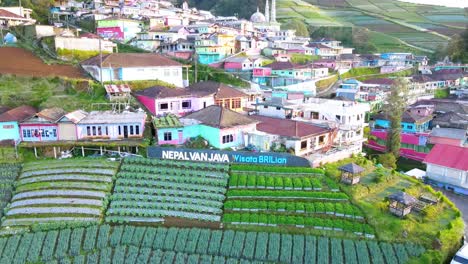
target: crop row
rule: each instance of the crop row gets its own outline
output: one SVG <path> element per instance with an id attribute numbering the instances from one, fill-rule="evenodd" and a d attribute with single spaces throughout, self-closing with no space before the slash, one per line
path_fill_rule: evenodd
<path id="1" fill-rule="evenodd" d="M 280 215 L 263 213 L 225 213 L 223 217 L 223 222 L 235 224 L 244 224 L 267 225 L 273 226 L 282 225 L 287 225 L 301 227 L 312 227 L 318 229 L 324 229 L 346 231 L 367 234 L 373 234 L 374 232 L 371 226 L 363 223 L 339 219 L 331 219 L 325 218 L 284 215 Z"/>
<path id="2" fill-rule="evenodd" d="M 197 176 L 213 178 L 228 178 L 228 174 L 226 172 L 216 171 L 199 170 L 191 169 L 179 168 L 157 167 L 141 165 L 123 164 L 121 167 L 121 171 L 134 172 L 149 173 L 166 175 L 189 176 Z"/>
<path id="3" fill-rule="evenodd" d="M 324 174 L 324 170 L 315 168 L 307 167 L 294 167 L 276 166 L 272 166 L 252 165 L 234 164 L 232 165 L 231 166 L 231 171 L 250 171 L 269 172 L 290 173 L 307 173 L 320 174 Z"/>
<path id="4" fill-rule="evenodd" d="M 224 209 L 233 210 L 267 211 L 290 212 L 314 214 L 314 213 L 329 214 L 340 216 L 347 216 L 352 217 L 357 216 L 362 217 L 363 215 L 359 209 L 349 203 L 312 202 L 300 202 L 296 201 L 290 202 L 273 201 L 259 200 L 233 200 L 229 199 L 224 204 Z"/>
<path id="5" fill-rule="evenodd" d="M 12 201 L 14 201 L 28 198 L 39 197 L 83 197 L 104 198 L 106 193 L 99 191 L 74 190 L 68 190 L 52 189 L 50 190 L 44 190 L 24 192 L 16 194 L 12 199 Z"/>
<path id="6" fill-rule="evenodd" d="M 424 249 L 420 246 L 412 244 L 395 244 L 336 239 L 303 235 L 296 235 L 258 232 L 226 231 L 194 228 L 190 229 L 140 227 L 119 225 L 112 227 L 104 225 L 85 228 L 65 229 L 55 231 L 39 232 L 0 238 L 0 254 L 2 263 L 14 260 L 14 263 L 22 263 L 53 262 L 58 259 L 60 263 L 67 263 L 70 257 L 79 263 L 106 263 L 111 257 L 114 263 L 146 263 L 149 258 L 149 263 L 172 263 L 178 258 L 184 263 L 224 263 L 224 259 L 233 258 L 228 263 L 268 262 L 295 263 L 340 263 L 351 264 L 355 263 L 370 264 L 382 259 L 382 263 L 404 263 L 410 257 L 416 257 L 423 253 Z M 396 254 L 399 262 L 392 262 Z M 377 250 L 381 252 L 382 258 L 378 256 Z M 166 257 L 166 252 L 173 252 Z M 201 257 L 209 254 L 211 257 Z"/>
<path id="7" fill-rule="evenodd" d="M 111 208 L 114 202 L 121 202 L 140 203 L 144 202 L 157 203 L 175 203 L 186 204 L 201 205 L 213 207 L 217 207 L 221 208 L 222 204 L 222 201 L 215 201 L 207 199 L 191 198 L 173 196 L 155 195 L 138 194 L 126 193 L 114 193 L 111 197 L 112 202 L 111 203 Z"/>
<path id="8" fill-rule="evenodd" d="M 194 213 L 185 211 L 177 210 L 152 209 L 138 208 L 110 208 L 108 211 L 108 215 L 115 216 L 113 215 L 122 216 L 149 217 L 154 217 L 158 218 L 167 217 L 178 217 L 182 218 L 199 220 L 204 221 L 220 221 L 221 217 L 220 215 L 216 215 L 203 213 Z"/>
<path id="9" fill-rule="evenodd" d="M 6 214 L 7 216 L 18 215 L 23 215 L 52 214 L 63 215 L 74 214 L 78 214 L 95 215 L 99 216 L 101 214 L 101 210 L 97 209 L 82 207 L 69 207 L 53 206 L 51 207 L 28 207 L 12 208 L 8 210 Z"/>
<path id="10" fill-rule="evenodd" d="M 139 181 L 144 180 L 152 180 L 169 181 L 183 183 L 190 183 L 206 185 L 217 186 L 226 186 L 227 182 L 227 179 L 210 178 L 204 177 L 200 177 L 200 175 L 186 175 L 182 176 L 178 175 L 170 175 L 158 173 L 152 173 L 130 172 L 126 172 L 122 171 L 117 174 L 117 178 L 124 178 L 130 180 L 135 180 Z"/>
<path id="11" fill-rule="evenodd" d="M 156 188 L 136 187 L 130 187 L 118 185 L 114 188 L 114 192 L 123 193 L 144 194 L 157 195 L 174 196 L 178 197 L 195 198 L 207 199 L 216 201 L 220 201 L 224 200 L 225 195 L 216 193 L 207 193 L 202 190 L 194 191 L 177 190 L 169 189 Z"/>
<path id="12" fill-rule="evenodd" d="M 14 182 L 18 176 L 21 168 L 20 164 L 0 164 L 0 220 L 4 214 L 4 209 L 7 205 L 11 199 L 14 185 Z"/>
<path id="13" fill-rule="evenodd" d="M 310 192 L 306 191 L 286 190 L 249 190 L 243 189 L 241 190 L 228 190 L 226 195 L 229 199 L 229 197 L 252 197 L 265 198 L 269 197 L 274 198 L 309 198 L 318 199 L 341 200 L 347 200 L 348 196 L 344 193 L 324 192 Z"/>
<path id="14" fill-rule="evenodd" d="M 209 163 L 197 162 L 179 161 L 159 159 L 136 158 L 132 157 L 133 158 L 127 158 L 124 160 L 124 164 L 138 164 L 154 166 L 182 168 L 200 170 L 214 170 L 223 171 L 227 172 L 229 169 L 229 165 L 220 163 Z"/>
<path id="15" fill-rule="evenodd" d="M 46 169 L 30 171 L 23 172 L 20 177 L 21 179 L 24 178 L 42 175 L 54 175 L 75 174 L 93 174 L 91 175 L 99 174 L 110 175 L 112 176 L 115 172 L 114 168 L 113 169 L 91 168 L 71 167 L 73 168 L 66 168 Z"/>
<path id="16" fill-rule="evenodd" d="M 71 181 L 55 181 L 51 182 L 37 182 L 21 185 L 16 188 L 15 193 L 25 192 L 30 191 L 50 189 L 79 189 L 99 191 L 110 191 L 112 185 L 107 183 L 99 182 L 83 182 L 77 181 L 79 182 Z"/>
<path id="17" fill-rule="evenodd" d="M 87 159 L 79 160 L 74 159 L 72 160 L 55 160 L 44 162 L 32 162 L 26 163 L 22 169 L 23 172 L 41 170 L 45 169 L 70 168 L 105 168 L 112 169 L 117 167 L 119 163 L 117 162 L 111 162 L 104 160 L 99 160 L 97 163 L 95 159 L 91 160 Z"/>
<path id="18" fill-rule="evenodd" d="M 260 176 L 240 174 L 231 174 L 229 181 L 229 188 L 256 188 L 279 189 L 316 190 L 322 190 L 322 185 L 320 179 L 312 177 L 284 177 L 264 176 Z"/>
<path id="19" fill-rule="evenodd" d="M 136 203 L 132 201 L 113 201 L 112 208 L 117 209 L 127 209 L 125 208 L 134 209 L 156 209 L 180 211 L 195 212 L 201 213 L 220 214 L 223 212 L 220 208 L 222 204 L 221 202 L 213 203 L 217 206 L 207 206 L 195 204 L 173 203 L 162 203 L 146 202 L 142 202 Z"/>
<path id="20" fill-rule="evenodd" d="M 132 179 L 127 179 L 119 178 L 116 182 L 117 185 L 120 186 L 143 187 L 150 188 L 169 189 L 174 190 L 199 191 L 211 193 L 215 193 L 224 194 L 226 190 L 225 186 L 221 187 L 206 185 L 190 183 L 169 182 L 157 180 L 140 180 L 136 181 Z"/>
<path id="21" fill-rule="evenodd" d="M 77 181 L 100 182 L 104 182 L 108 183 L 112 182 L 112 178 L 111 176 L 103 175 L 80 175 L 66 174 L 64 175 L 56 175 L 44 176 L 30 177 L 21 179 L 16 183 L 19 184 L 19 185 L 36 182 L 62 181 L 66 181 L 68 180 L 73 181 Z"/>

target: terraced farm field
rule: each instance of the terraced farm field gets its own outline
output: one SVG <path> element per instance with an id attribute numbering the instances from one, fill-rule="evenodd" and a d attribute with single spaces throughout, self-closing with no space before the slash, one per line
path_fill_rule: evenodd
<path id="1" fill-rule="evenodd" d="M 16 179 L 18 176 L 21 168 L 20 164 L 16 164 L 2 163 L 0 166 L 0 218 L 3 217 L 3 210 L 9 202 L 12 196 L 13 187 Z"/>
<path id="2" fill-rule="evenodd" d="M 0 262 L 4 263 L 14 259 L 16 264 L 41 262 L 52 263 L 206 263 L 306 263 L 310 264 L 319 263 L 358 263 L 362 264 L 379 263 L 406 263 L 410 257 L 417 257 L 425 251 L 421 246 L 408 243 L 381 243 L 374 241 L 362 241 L 301 235 L 296 235 L 258 232 L 228 231 L 191 228 L 193 229 L 141 227 L 116 225 L 118 226 L 101 225 L 84 228 L 66 229 L 17 235 L 9 237 L 0 238 Z"/>
<path id="3" fill-rule="evenodd" d="M 316 169 L 306 168 L 297 169 L 291 168 L 278 168 L 278 172 L 268 171 L 276 168 L 256 166 L 246 166 L 239 165 L 231 167 L 231 176 L 229 180 L 229 189 L 227 193 L 227 199 L 224 205 L 224 213 L 223 222 L 234 227 L 250 226 L 285 227 L 296 229 L 310 229 L 339 231 L 364 236 L 373 237 L 374 232 L 372 227 L 366 223 L 363 213 L 355 206 L 351 204 L 347 195 L 339 190 L 338 184 L 323 175 L 322 171 Z"/>
<path id="4" fill-rule="evenodd" d="M 118 162 L 110 162 L 105 160 L 89 159 L 81 159 L 79 160 L 63 160 L 34 162 L 25 164 L 17 181 L 15 193 L 5 213 L 6 218 L 2 223 L 2 230 L 13 232 L 36 223 L 71 221 L 101 221 L 103 212 L 107 205 L 106 203 L 112 187 L 112 178 L 115 174 L 119 164 Z"/>
<path id="5" fill-rule="evenodd" d="M 106 219 L 107 222 L 139 222 L 152 223 L 163 222 L 169 218 L 178 218 L 214 222 L 220 222 L 223 202 L 225 196 L 229 166 L 222 164 L 213 164 L 138 158 L 125 159 L 117 176 L 116 184 Z"/>
<path id="6" fill-rule="evenodd" d="M 434 51 L 440 45 L 446 45 L 449 37 L 463 31 L 468 22 L 468 17 L 466 17 L 462 8 L 453 8 L 438 6 L 421 5 L 390 0 L 335 0 L 331 1 L 319 0 L 278 0 L 278 17 L 282 22 L 295 17 L 313 27 L 333 26 L 356 27 L 368 28 L 372 34 L 383 34 L 388 36 L 385 46 L 380 46 L 379 42 L 374 43 L 380 52 L 389 51 L 415 51 L 413 46 L 421 48 L 420 52 L 426 49 Z M 390 50 L 386 47 L 391 45 Z"/>

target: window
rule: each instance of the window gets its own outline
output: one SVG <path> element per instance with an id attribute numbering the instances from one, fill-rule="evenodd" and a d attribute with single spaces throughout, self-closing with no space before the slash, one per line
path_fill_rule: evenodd
<path id="1" fill-rule="evenodd" d="M 203 108 L 206 108 L 206 102 L 203 102 Z"/>
<path id="2" fill-rule="evenodd" d="M 269 107 L 266 105 L 264 105 L 264 108 L 267 109 Z"/>
<path id="3" fill-rule="evenodd" d="M 241 108 L 241 100 L 239 99 L 234 99 L 233 102 L 233 108 L 238 109 L 236 108 Z"/>
<path id="4" fill-rule="evenodd" d="M 15 127 L 12 125 L 3 125 L 3 129 L 11 129 Z"/>
<path id="5" fill-rule="evenodd" d="M 319 144 L 321 145 L 325 143 L 325 136 L 323 135 L 321 136 L 319 136 Z"/>
<path id="6" fill-rule="evenodd" d="M 281 107 L 276 107 L 276 110 L 281 110 Z"/>
<path id="7" fill-rule="evenodd" d="M 108 131 L 108 127 L 106 125 L 105 130 L 105 135 L 109 135 Z"/>
<path id="8" fill-rule="evenodd" d="M 102 130 L 100 126 L 99 126 L 97 130 L 98 131 L 98 135 L 102 135 Z"/>
<path id="9" fill-rule="evenodd" d="M 413 129 L 413 125 L 409 125 L 408 124 L 407 129 Z"/>
<path id="10" fill-rule="evenodd" d="M 168 107 L 169 109 L 168 103 L 162 103 L 159 105 L 159 109 L 162 110 L 168 110 Z"/>
<path id="11" fill-rule="evenodd" d="M 301 141 L 301 150 L 303 150 L 307 148 L 307 141 Z"/>
<path id="12" fill-rule="evenodd" d="M 121 135 L 121 126 L 118 126 L 118 135 Z"/>
<path id="13" fill-rule="evenodd" d="M 96 127 L 94 126 L 92 126 L 92 134 L 93 136 L 96 135 Z"/>
<path id="14" fill-rule="evenodd" d="M 221 100 L 216 100 L 215 103 L 216 105 L 221 106 L 223 105 L 223 101 Z"/>
<path id="15" fill-rule="evenodd" d="M 135 134 L 138 135 L 140 134 L 140 130 L 139 125 L 136 125 L 135 128 Z"/>
<path id="16" fill-rule="evenodd" d="M 172 72 L 172 76 L 174 77 L 178 77 L 179 76 L 179 72 L 178 69 L 173 69 Z"/>
<path id="17" fill-rule="evenodd" d="M 233 136 L 234 135 L 224 135 L 222 138 L 222 142 L 223 144 L 232 142 L 234 141 Z"/>
<path id="18" fill-rule="evenodd" d="M 231 100 L 230 99 L 226 99 L 224 102 L 224 108 L 230 109 L 231 107 Z"/>
<path id="19" fill-rule="evenodd" d="M 341 116 L 340 115 L 336 115 L 336 119 L 341 121 Z"/>
<path id="20" fill-rule="evenodd" d="M 164 75 L 165 77 L 169 77 L 170 75 L 170 69 L 164 69 Z"/>
<path id="21" fill-rule="evenodd" d="M 86 127 L 87 131 L 87 136 L 91 136 L 92 135 L 91 132 L 91 127 L 89 126 Z M 120 127 L 119 128 L 120 130 Z"/>
<path id="22" fill-rule="evenodd" d="M 52 132 L 53 137 L 56 137 L 57 135 L 56 131 L 57 133 L 56 129 L 53 129 Z"/>
<path id="23" fill-rule="evenodd" d="M 182 107 L 183 109 L 187 109 L 191 108 L 191 101 L 182 101 Z"/>
<path id="24" fill-rule="evenodd" d="M 311 112 L 311 119 L 319 119 L 319 113 L 317 112 Z"/>
<path id="25" fill-rule="evenodd" d="M 170 132 L 164 132 L 164 141 L 171 141 L 172 139 L 172 133 Z"/>
<path id="26" fill-rule="evenodd" d="M 132 126 L 130 126 L 130 135 L 133 135 L 134 133 L 134 127 Z"/>

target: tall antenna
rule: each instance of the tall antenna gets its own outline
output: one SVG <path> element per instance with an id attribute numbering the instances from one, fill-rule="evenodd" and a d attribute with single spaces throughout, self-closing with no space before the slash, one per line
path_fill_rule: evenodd
<path id="1" fill-rule="evenodd" d="M 276 19 L 276 0 L 272 0 L 271 13 L 271 20 L 269 21 L 273 22 L 277 22 Z"/>

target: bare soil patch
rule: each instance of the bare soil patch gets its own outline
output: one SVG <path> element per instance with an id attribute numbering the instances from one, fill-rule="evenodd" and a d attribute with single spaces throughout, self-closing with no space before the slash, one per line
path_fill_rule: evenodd
<path id="1" fill-rule="evenodd" d="M 0 50 L 0 74 L 13 74 L 21 76 L 44 77 L 51 77 L 55 76 L 73 78 L 81 78 L 79 79 L 87 78 L 86 74 L 79 68 L 69 65 L 47 65 L 39 58 L 29 51 L 21 48 L 11 47 L 2 47 Z"/>

